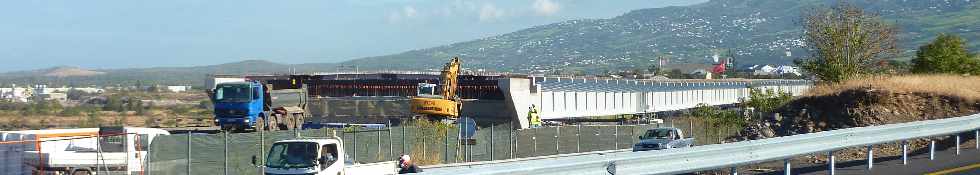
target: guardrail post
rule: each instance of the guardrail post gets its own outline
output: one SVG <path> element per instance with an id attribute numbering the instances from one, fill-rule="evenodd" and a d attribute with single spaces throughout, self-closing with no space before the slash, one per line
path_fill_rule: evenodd
<path id="1" fill-rule="evenodd" d="M 733 175 L 738 175 L 737 167 L 734 166 L 730 168 L 730 174 Z"/>
<path id="2" fill-rule="evenodd" d="M 835 158 L 834 151 L 829 151 L 828 155 L 829 173 L 830 175 L 834 175 L 835 173 Z"/>
<path id="3" fill-rule="evenodd" d="M 792 170 L 791 163 L 791 159 L 784 159 L 784 175 L 791 175 L 791 168 Z"/>
<path id="4" fill-rule="evenodd" d="M 907 165 L 908 163 L 908 141 L 902 141 L 902 157 L 903 165 Z"/>
<path id="5" fill-rule="evenodd" d="M 958 155 L 960 154 L 960 135 L 958 132 L 955 137 L 955 154 Z"/>
<path id="6" fill-rule="evenodd" d="M 868 145 L 867 148 L 867 157 L 868 161 L 867 168 L 869 170 L 873 168 L 874 153 L 873 149 L 873 145 Z"/>
<path id="7" fill-rule="evenodd" d="M 935 158 L 935 140 L 931 140 L 930 143 L 930 157 L 929 155 L 930 160 L 934 160 Z"/>
<path id="8" fill-rule="evenodd" d="M 976 144 L 975 148 L 979 150 L 980 150 L 980 130 L 975 130 L 975 136 L 974 141 L 975 139 L 975 146 Z"/>

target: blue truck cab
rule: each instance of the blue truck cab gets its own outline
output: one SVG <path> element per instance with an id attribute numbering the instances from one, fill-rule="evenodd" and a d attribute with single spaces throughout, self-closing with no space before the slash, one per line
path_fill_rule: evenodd
<path id="1" fill-rule="evenodd" d="M 265 88 L 259 83 L 255 81 L 248 81 L 246 82 L 235 82 L 218 84 L 213 92 L 212 99 L 214 105 L 215 125 L 220 127 L 224 130 L 237 129 L 254 128 L 257 120 L 260 118 L 264 111 Z"/>

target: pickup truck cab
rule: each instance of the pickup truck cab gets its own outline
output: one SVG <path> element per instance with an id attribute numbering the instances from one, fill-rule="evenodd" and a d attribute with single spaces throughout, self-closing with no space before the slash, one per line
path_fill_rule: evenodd
<path id="1" fill-rule="evenodd" d="M 658 128 L 648 129 L 643 135 L 639 136 L 640 142 L 636 143 L 633 147 L 633 151 L 641 151 L 656 150 L 689 147 L 694 144 L 694 137 L 689 137 L 685 138 L 681 129 L 670 127 L 663 128 Z"/>
<path id="2" fill-rule="evenodd" d="M 397 163 L 393 161 L 365 164 L 355 164 L 346 160 L 347 156 L 344 153 L 343 143 L 340 139 L 334 138 L 313 138 L 307 139 L 284 140 L 275 142 L 270 148 L 263 165 L 259 166 L 263 168 L 265 174 L 284 175 L 333 175 L 356 174 L 396 174 Z M 253 156 L 252 163 L 256 165 L 257 159 Z"/>

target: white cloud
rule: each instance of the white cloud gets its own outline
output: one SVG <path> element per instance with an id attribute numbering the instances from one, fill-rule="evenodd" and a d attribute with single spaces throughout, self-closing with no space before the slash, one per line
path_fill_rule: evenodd
<path id="1" fill-rule="evenodd" d="M 535 0 L 533 4 L 532 5 L 536 13 L 540 15 L 546 15 L 544 16 L 552 15 L 556 13 L 560 10 L 560 8 L 559 4 L 550 0 Z"/>
<path id="2" fill-rule="evenodd" d="M 405 6 L 401 9 L 396 11 L 388 14 L 388 22 L 390 23 L 394 23 L 399 22 L 403 20 L 408 20 L 420 17 L 419 11 L 414 7 L 412 6 Z"/>
<path id="3" fill-rule="evenodd" d="M 418 15 L 418 11 L 412 6 L 405 6 L 403 9 L 403 15 L 407 18 L 413 18 L 417 16 Z"/>
<path id="4" fill-rule="evenodd" d="M 484 4 L 481 8 L 479 16 L 480 21 L 488 21 L 495 20 L 504 16 L 505 14 L 504 10 L 498 8 L 493 5 L 494 4 L 489 4 Z"/>

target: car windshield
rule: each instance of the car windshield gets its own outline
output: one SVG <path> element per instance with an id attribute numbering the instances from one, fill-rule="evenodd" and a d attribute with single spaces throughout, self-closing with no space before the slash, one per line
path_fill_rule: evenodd
<path id="1" fill-rule="evenodd" d="M 657 129 L 653 130 L 648 130 L 645 136 L 647 138 L 651 138 L 664 139 L 669 138 L 669 131 L 671 130 L 663 129 Z"/>
<path id="2" fill-rule="evenodd" d="M 271 148 L 267 158 L 266 167 L 273 168 L 308 168 L 314 166 L 317 153 L 317 144 L 310 142 L 285 142 L 283 143 L 276 143 Z"/>
<path id="3" fill-rule="evenodd" d="M 224 85 L 220 85 L 215 91 L 214 95 L 215 101 L 220 102 L 248 102 L 251 98 L 251 94 L 250 87 L 245 84 L 226 84 Z"/>

